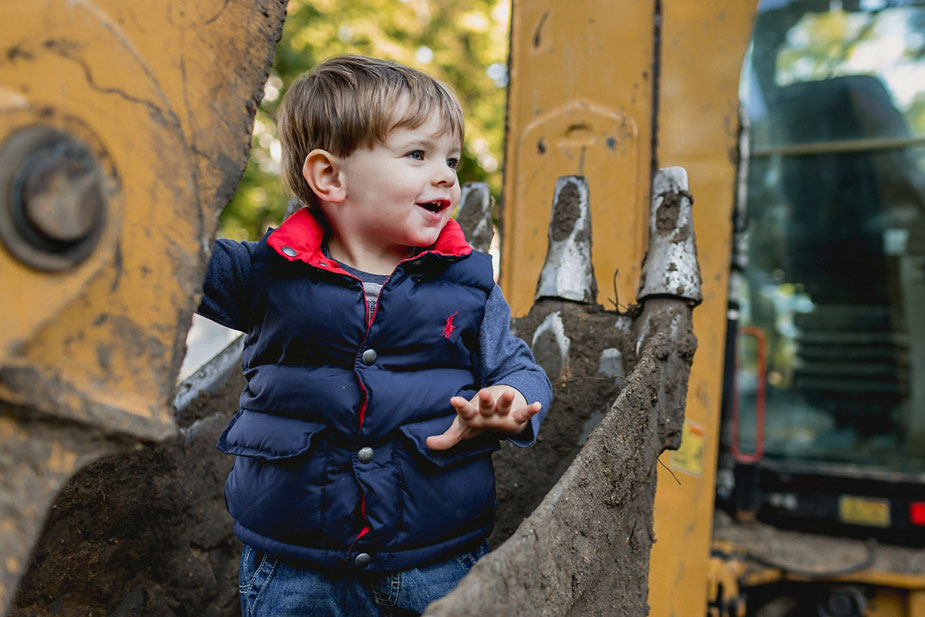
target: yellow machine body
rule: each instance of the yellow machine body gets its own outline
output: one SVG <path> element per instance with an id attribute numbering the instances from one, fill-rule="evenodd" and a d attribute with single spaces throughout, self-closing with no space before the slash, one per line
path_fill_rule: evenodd
<path id="1" fill-rule="evenodd" d="M 238 4 L 186 3 L 165 0 L 139 4 L 110 1 L 76 2 L 45 0 L 37 3 L 6 3 L 1 13 L 4 23 L 4 62 L 0 63 L 0 142 L 7 143 L 19 132 L 37 126 L 54 128 L 84 144 L 100 165 L 103 208 L 93 225 L 99 229 L 95 247 L 81 262 L 49 271 L 0 250 L 0 276 L 4 286 L 3 319 L 7 325 L 0 334 L 0 395 L 4 400 L 83 420 L 95 418 L 111 427 L 144 437 L 160 437 L 173 430 L 167 400 L 181 359 L 187 323 L 177 313 L 191 313 L 207 248 L 201 238 L 213 235 L 218 212 L 235 188 L 248 149 L 250 119 L 259 99 L 252 84 L 268 71 L 266 53 L 277 36 L 265 22 L 253 19 L 252 9 Z M 240 83 L 214 68 L 214 48 L 221 48 L 232 68 L 240 64 Z M 204 112 L 233 106 L 241 108 L 229 116 Z M 265 39 L 263 56 L 253 58 L 254 44 Z"/>
<path id="2" fill-rule="evenodd" d="M 754 0 L 714 3 L 668 0 L 649 3 L 580 1 L 565 4 L 554 2 L 513 2 L 509 115 L 502 217 L 502 283 L 515 315 L 523 315 L 531 306 L 546 244 L 545 230 L 551 206 L 548 196 L 557 177 L 568 174 L 586 175 L 592 200 L 593 255 L 600 304 L 624 310 L 634 302 L 647 237 L 645 214 L 653 169 L 679 165 L 687 170 L 694 199 L 694 220 L 703 284 L 703 302 L 694 312 L 694 331 L 700 341 L 690 377 L 681 449 L 661 456 L 654 524 L 656 539 L 650 563 L 649 602 L 653 617 L 703 616 L 721 586 L 727 596 L 744 586 L 788 578 L 782 571 L 763 569 L 763 578 L 746 577 L 729 564 L 711 557 L 717 456 L 719 447 L 733 210 L 737 189 L 740 128 L 738 92 L 744 57 L 750 42 L 757 4 Z M 870 614 L 921 617 L 925 578 L 893 574 L 873 567 L 851 580 L 880 587 Z"/>
<path id="3" fill-rule="evenodd" d="M 679 465 L 667 454 L 659 473 L 649 599 L 653 617 L 701 614 L 707 600 L 705 578 L 710 552 L 714 483 L 719 425 L 732 214 L 737 161 L 739 73 L 750 36 L 755 3 L 749 0 L 718 4 L 665 0 L 657 14 L 653 3 L 581 1 L 564 4 L 552 2 L 514 3 L 506 175 L 504 187 L 502 284 L 516 314 L 523 314 L 533 302 L 533 287 L 544 256 L 552 183 L 562 174 L 586 175 L 592 200 L 593 260 L 599 292 L 598 302 L 611 308 L 614 300 L 622 310 L 634 302 L 647 240 L 647 207 L 652 168 L 676 165 L 687 169 L 695 198 L 694 220 L 703 280 L 704 301 L 694 312 L 694 330 L 699 340 L 688 391 L 684 452 L 696 451 Z"/>
<path id="4" fill-rule="evenodd" d="M 232 195 L 246 163 L 252 123 L 285 15 L 285 2 L 217 3 L 165 0 L 131 3 L 107 0 L 5 2 L 0 10 L 4 42 L 0 71 L 0 319 L 0 467 L 3 471 L 0 519 L 0 613 L 4 612 L 52 495 L 76 469 L 104 452 L 175 434 L 172 400 L 186 337 L 219 212 Z M 218 52 L 226 58 L 219 72 L 214 59 Z"/>

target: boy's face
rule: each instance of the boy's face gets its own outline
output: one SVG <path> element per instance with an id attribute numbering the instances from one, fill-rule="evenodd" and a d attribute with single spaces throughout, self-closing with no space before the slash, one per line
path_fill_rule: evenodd
<path id="1" fill-rule="evenodd" d="M 429 120 L 418 128 L 397 127 L 390 132 L 384 143 L 377 143 L 370 147 L 360 147 L 347 157 L 341 158 L 341 176 L 347 195 L 342 202 L 332 205 L 337 214 L 328 217 L 336 237 L 366 244 L 366 250 L 395 257 L 397 261 L 407 257 L 412 247 L 424 247 L 432 245 L 447 222 L 461 195 L 456 171 L 461 154 L 460 145 L 438 114 L 433 114 Z"/>

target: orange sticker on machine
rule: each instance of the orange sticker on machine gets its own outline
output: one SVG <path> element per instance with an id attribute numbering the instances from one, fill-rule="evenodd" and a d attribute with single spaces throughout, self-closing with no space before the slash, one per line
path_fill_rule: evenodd
<path id="1" fill-rule="evenodd" d="M 701 476 L 703 469 L 704 437 L 704 431 L 703 427 L 695 423 L 685 420 L 682 429 L 682 439 L 679 449 L 671 452 L 669 457 L 670 467 L 697 476 Z"/>

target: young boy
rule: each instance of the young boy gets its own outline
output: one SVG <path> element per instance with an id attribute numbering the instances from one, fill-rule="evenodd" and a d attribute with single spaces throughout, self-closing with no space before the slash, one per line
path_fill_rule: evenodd
<path id="1" fill-rule="evenodd" d="M 484 540 L 493 525 L 495 497 L 491 455 L 503 437 L 522 447 L 532 443 L 551 397 L 551 386 L 524 343 L 510 333 L 510 310 L 492 277 L 490 257 L 472 250 L 451 215 L 461 195 L 456 173 L 463 140 L 463 120 L 458 101 L 443 84 L 418 71 L 391 62 L 356 56 L 329 58 L 294 83 L 283 100 L 279 125 L 283 154 L 283 182 L 306 205 L 257 242 L 217 241 L 208 270 L 200 314 L 246 334 L 242 365 L 248 383 L 240 399 L 240 409 L 219 440 L 218 448 L 237 457 L 224 489 L 237 536 L 245 543 L 239 576 L 244 616 L 363 615 L 414 615 L 452 589 L 486 550 Z"/>

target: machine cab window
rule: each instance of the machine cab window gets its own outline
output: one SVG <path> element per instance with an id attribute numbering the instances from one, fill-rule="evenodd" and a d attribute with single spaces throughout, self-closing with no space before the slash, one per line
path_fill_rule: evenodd
<path id="1" fill-rule="evenodd" d="M 735 349 L 735 363 L 727 369 L 726 441 L 739 466 L 760 470 L 762 488 L 751 496 L 754 508 L 800 516 L 800 478 L 830 479 L 835 494 L 839 478 L 870 481 L 869 498 L 880 496 L 877 481 L 901 484 L 925 476 L 925 2 L 864 0 L 766 0 L 760 3 L 753 41 L 744 68 L 740 91 L 747 126 L 737 221 L 741 250 L 734 260 L 730 349 Z M 897 494 L 884 500 L 885 507 L 853 521 L 833 493 L 821 507 L 840 523 L 886 527 L 912 525 L 908 511 L 914 499 Z"/>

